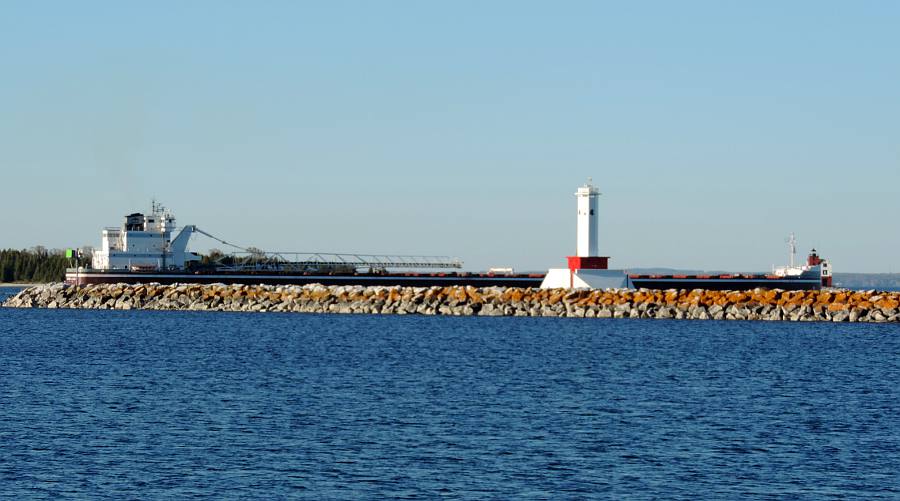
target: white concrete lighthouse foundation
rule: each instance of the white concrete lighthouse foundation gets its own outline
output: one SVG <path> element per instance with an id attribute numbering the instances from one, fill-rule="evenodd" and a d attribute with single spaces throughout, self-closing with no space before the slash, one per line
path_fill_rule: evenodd
<path id="1" fill-rule="evenodd" d="M 549 270 L 542 283 L 540 288 L 576 288 L 609 289 L 632 288 L 628 275 L 622 270 L 596 269 L 581 269 L 571 270 L 567 268 L 555 268 Z"/>

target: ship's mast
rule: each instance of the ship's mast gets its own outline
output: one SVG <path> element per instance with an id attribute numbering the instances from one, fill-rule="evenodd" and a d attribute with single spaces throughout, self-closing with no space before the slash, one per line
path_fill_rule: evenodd
<path id="1" fill-rule="evenodd" d="M 793 268 L 795 265 L 796 245 L 796 241 L 795 234 L 792 232 L 789 236 L 788 241 L 790 256 L 790 268 Z"/>
<path id="2" fill-rule="evenodd" d="M 165 214 L 166 210 L 154 197 L 151 201 L 151 215 L 154 221 L 160 221 L 161 254 L 160 269 L 163 270 L 167 269 L 167 258 L 168 244 L 166 232 L 166 227 Z"/>

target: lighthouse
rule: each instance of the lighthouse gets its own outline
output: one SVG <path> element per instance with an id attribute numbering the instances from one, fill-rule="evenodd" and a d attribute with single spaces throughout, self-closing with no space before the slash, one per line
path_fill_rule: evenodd
<path id="1" fill-rule="evenodd" d="M 576 244 L 575 255 L 567 256 L 567 268 L 551 268 L 542 283 L 541 288 L 619 288 L 628 286 L 628 279 L 623 270 L 608 270 L 609 256 L 599 256 L 598 213 L 598 204 L 601 193 L 589 177 L 587 183 L 577 188 L 575 193 L 576 201 Z"/>

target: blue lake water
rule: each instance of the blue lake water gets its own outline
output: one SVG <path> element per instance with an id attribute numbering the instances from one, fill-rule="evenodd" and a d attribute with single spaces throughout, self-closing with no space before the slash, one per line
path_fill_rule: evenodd
<path id="1" fill-rule="evenodd" d="M 900 326 L 882 325 L 575 319 L 488 318 L 0 309 L 0 497 L 59 497 L 222 498 L 293 497 L 313 499 L 458 498 L 475 499 L 660 498 L 673 499 L 773 497 L 799 499 L 900 497 Z"/>

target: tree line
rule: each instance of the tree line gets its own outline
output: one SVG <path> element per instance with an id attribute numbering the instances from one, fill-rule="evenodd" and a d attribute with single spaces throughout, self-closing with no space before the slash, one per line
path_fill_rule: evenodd
<path id="1" fill-rule="evenodd" d="M 74 265 L 74 260 L 65 257 L 65 252 L 61 250 L 49 250 L 39 246 L 28 250 L 20 250 L 10 249 L 0 250 L 0 282 L 8 283 L 13 282 L 43 283 L 65 280 L 65 269 Z M 86 259 L 82 257 L 82 265 Z"/>

